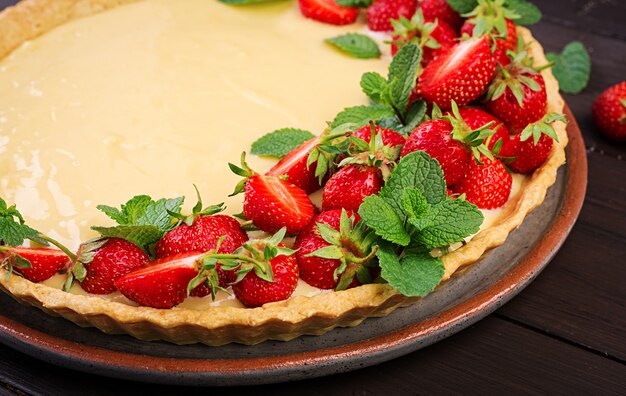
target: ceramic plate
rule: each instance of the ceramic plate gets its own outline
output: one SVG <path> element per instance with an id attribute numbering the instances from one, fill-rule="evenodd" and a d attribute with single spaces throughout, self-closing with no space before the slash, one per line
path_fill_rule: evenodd
<path id="1" fill-rule="evenodd" d="M 200 385 L 236 385 L 270 383 L 315 377 L 352 370 L 386 361 L 419 349 L 451 335 L 472 324 L 495 310 L 518 293 L 539 274 L 555 254 L 571 230 L 583 203 L 587 178 L 587 168 L 585 148 L 580 131 L 571 113 L 567 107 L 569 144 L 567 148 L 567 164 L 559 169 L 557 181 L 549 190 L 544 203 L 527 217 L 521 227 L 510 234 L 505 244 L 487 253 L 482 259 L 412 306 L 396 310 L 387 317 L 367 319 L 357 327 L 336 329 L 322 336 L 304 336 L 288 342 L 265 342 L 255 346 L 246 346 L 235 344 L 218 347 L 199 345 L 179 346 L 164 342 L 143 342 L 129 336 L 107 335 L 93 328 L 81 328 L 64 319 L 50 316 L 40 310 L 22 305 L 12 300 L 10 296 L 0 293 L 0 342 L 29 355 L 62 366 L 106 376 L 157 383 Z"/>

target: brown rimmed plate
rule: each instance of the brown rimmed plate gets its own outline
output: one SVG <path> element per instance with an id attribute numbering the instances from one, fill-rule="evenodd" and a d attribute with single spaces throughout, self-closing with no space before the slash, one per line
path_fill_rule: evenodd
<path id="1" fill-rule="evenodd" d="M 543 204 L 529 215 L 518 229 L 510 234 L 505 244 L 487 253 L 483 258 L 430 295 L 409 307 L 396 310 L 387 317 L 368 319 L 357 327 L 336 329 L 322 336 L 304 336 L 288 342 L 268 341 L 253 347 L 234 344 L 218 347 L 199 345 L 179 346 L 164 342 L 143 342 L 129 336 L 107 335 L 93 328 L 81 328 L 70 322 L 15 302 L 7 295 L 0 293 L 0 342 L 29 355 L 59 365 L 96 374 L 145 382 L 199 385 L 239 385 L 278 382 L 315 377 L 352 370 L 386 361 L 429 345 L 453 334 L 483 318 L 513 297 L 532 281 L 549 262 L 563 243 L 578 217 L 584 198 L 587 180 L 587 160 L 582 135 L 570 110 L 565 108 L 569 120 L 568 131 L 567 164 L 560 169 L 555 184 L 550 188 Z"/>

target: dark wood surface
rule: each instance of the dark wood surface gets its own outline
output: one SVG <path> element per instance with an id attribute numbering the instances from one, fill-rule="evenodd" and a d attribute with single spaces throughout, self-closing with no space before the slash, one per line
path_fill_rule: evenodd
<path id="1" fill-rule="evenodd" d="M 613 143 L 599 136 L 590 116 L 590 107 L 594 98 L 609 85 L 626 80 L 626 2 L 619 0 L 552 0 L 536 2 L 544 12 L 544 20 L 531 30 L 548 51 L 558 51 L 571 40 L 581 40 L 588 48 L 592 57 L 593 69 L 590 84 L 582 94 L 565 97 L 579 123 L 585 139 L 589 164 L 589 184 L 586 201 L 579 219 L 569 238 L 549 266 L 528 288 L 506 305 L 479 323 L 435 345 L 386 363 L 352 372 L 314 380 L 243 389 L 249 393 L 285 395 L 289 394 L 314 395 L 437 394 L 511 393 L 538 394 L 626 394 L 626 161 L 626 146 Z M 214 390 L 148 385 L 78 373 L 37 360 L 0 345 L 0 394 L 98 395 L 135 393 L 168 394 L 208 394 Z M 14 1 L 0 0 L 0 9 Z"/>

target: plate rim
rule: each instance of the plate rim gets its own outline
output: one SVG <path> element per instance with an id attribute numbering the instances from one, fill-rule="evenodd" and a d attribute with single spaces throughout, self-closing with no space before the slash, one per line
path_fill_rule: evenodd
<path id="1" fill-rule="evenodd" d="M 478 321 L 495 310 L 513 297 L 532 281 L 550 261 L 564 242 L 576 222 L 584 201 L 587 184 L 587 162 L 586 151 L 581 131 L 567 103 L 563 111 L 568 119 L 567 174 L 564 197 L 561 208 L 548 232 L 515 267 L 490 287 L 463 302 L 422 321 L 383 335 L 349 344 L 305 352 L 265 357 L 253 357 L 241 359 L 218 359 L 206 360 L 170 357 L 147 356 L 84 345 L 49 335 L 0 315 L 0 342 L 33 357 L 76 369 L 124 379 L 166 383 L 171 383 L 174 379 L 178 383 L 222 385 L 260 384 L 316 377 L 372 365 L 409 353 L 449 336 Z"/>

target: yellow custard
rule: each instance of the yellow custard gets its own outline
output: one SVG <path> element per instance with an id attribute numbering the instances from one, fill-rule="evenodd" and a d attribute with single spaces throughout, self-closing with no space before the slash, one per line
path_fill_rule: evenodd
<path id="1" fill-rule="evenodd" d="M 226 201 L 229 213 L 241 212 L 241 197 L 226 198 L 240 178 L 228 171 L 227 162 L 238 163 L 241 151 L 247 150 L 255 139 L 272 130 L 292 126 L 319 133 L 342 107 L 368 103 L 358 86 L 361 74 L 369 70 L 385 74 L 389 60 L 357 60 L 341 54 L 323 42 L 325 38 L 365 29 L 361 23 L 347 27 L 331 26 L 304 19 L 293 3 L 276 3 L 260 6 L 232 7 L 213 0 L 146 0 L 67 23 L 23 45 L 0 63 L 0 184 L 0 195 L 8 202 L 17 204 L 28 223 L 73 248 L 94 235 L 90 225 L 113 225 L 96 207 L 97 203 L 117 206 L 136 194 L 148 194 L 155 198 L 187 195 L 187 209 L 195 203 L 194 182 L 198 187 L 206 204 Z M 250 166 L 264 172 L 273 162 L 249 156 Z"/>

